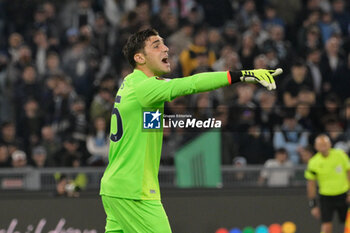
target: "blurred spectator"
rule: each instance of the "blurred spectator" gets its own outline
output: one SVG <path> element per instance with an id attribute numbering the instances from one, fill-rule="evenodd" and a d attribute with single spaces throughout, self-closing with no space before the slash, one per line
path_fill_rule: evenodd
<path id="1" fill-rule="evenodd" d="M 215 101 L 211 98 L 210 99 L 211 96 L 208 91 L 203 93 L 200 93 L 193 96 L 194 104 L 194 116 L 197 120 L 198 119 L 204 120 L 210 118 L 208 117 L 212 117 L 213 111 L 214 106 L 213 105 Z"/>
<path id="2" fill-rule="evenodd" d="M 205 56 L 207 59 L 209 67 L 210 66 L 214 64 L 215 60 L 216 60 L 214 51 L 208 50 L 207 46 L 208 44 L 208 38 L 207 31 L 205 28 L 201 28 L 195 32 L 194 37 L 193 44 L 190 45 L 189 48 L 181 52 L 180 57 L 180 61 L 182 68 L 184 77 L 185 76 L 189 76 L 199 65 L 198 56 Z"/>
<path id="3" fill-rule="evenodd" d="M 54 131 L 52 127 L 48 125 L 45 126 L 44 125 L 41 131 L 41 144 L 45 150 L 46 152 L 46 161 L 48 166 L 56 166 L 54 157 L 56 153 L 60 150 L 60 143 L 61 143 L 56 136 Z"/>
<path id="4" fill-rule="evenodd" d="M 27 156 L 25 152 L 20 150 L 15 150 L 11 155 L 11 164 L 13 168 L 22 168 L 27 166 Z"/>
<path id="5" fill-rule="evenodd" d="M 12 122 L 6 122 L 2 123 L 1 127 L 0 142 L 4 143 L 10 149 L 9 147 L 19 148 L 23 148 L 23 144 L 21 140 L 17 137 L 16 136 L 16 127 L 14 123 Z M 8 151 L 12 154 L 13 151 L 11 150 Z"/>
<path id="6" fill-rule="evenodd" d="M 42 7 L 43 7 L 45 13 L 46 21 L 46 22 L 48 26 L 47 36 L 48 38 L 48 42 L 50 46 L 55 46 L 59 44 L 59 36 L 60 30 L 58 21 L 57 16 L 57 12 L 56 5 L 52 2 L 47 1 L 45 2 L 44 2 Z"/>
<path id="7" fill-rule="evenodd" d="M 66 51 L 63 56 L 63 69 L 72 80 L 72 84 L 77 94 L 82 95 L 87 95 L 91 94 L 92 88 L 91 83 L 93 83 L 95 69 L 98 62 L 98 54 L 95 48 L 91 47 L 91 29 L 88 27 L 82 27 L 84 33 L 87 34 L 79 36 L 78 42 Z"/>
<path id="8" fill-rule="evenodd" d="M 238 52 L 239 54 L 242 65 L 242 67 L 245 67 L 245 69 L 253 69 L 254 58 L 259 54 L 260 54 L 260 52 L 256 44 L 255 43 L 253 35 L 250 33 L 246 33 L 243 35 L 242 42 L 242 46 Z"/>
<path id="9" fill-rule="evenodd" d="M 317 123 L 314 122 L 316 122 L 315 115 L 312 111 L 310 104 L 305 102 L 298 102 L 297 106 L 296 107 L 296 113 L 295 117 L 298 123 L 299 124 L 306 130 L 309 132 L 313 132 L 316 129 Z"/>
<path id="10" fill-rule="evenodd" d="M 33 162 L 33 166 L 37 168 L 41 168 L 46 167 L 48 166 L 47 161 L 47 153 L 44 147 L 40 146 L 38 146 L 33 148 L 31 158 Z"/>
<path id="11" fill-rule="evenodd" d="M 277 13 L 278 11 L 278 16 L 280 16 L 287 25 L 291 25 L 295 24 L 296 20 L 296 16 L 297 17 L 299 12 L 302 8 L 302 3 L 301 1 L 289 0 L 279 1 L 281 0 L 270 0 L 269 3 L 275 6 Z"/>
<path id="12" fill-rule="evenodd" d="M 323 76 L 321 70 L 320 62 L 321 58 L 321 53 L 320 49 L 315 48 L 313 49 L 309 49 L 307 52 L 307 57 L 306 62 L 308 70 L 308 72 L 310 75 L 312 79 L 313 85 L 313 89 L 315 93 L 319 96 L 320 96 L 322 89 Z"/>
<path id="13" fill-rule="evenodd" d="M 35 31 L 41 31 L 46 33 L 44 34 L 48 33 L 49 27 L 48 23 L 47 22 L 47 16 L 45 10 L 42 6 L 38 5 L 33 15 L 34 15 L 33 20 L 34 21 L 29 30 L 29 34 L 31 35 L 35 33 Z"/>
<path id="14" fill-rule="evenodd" d="M 186 19 L 184 19 L 180 21 L 180 29 L 171 34 L 171 35 L 166 39 L 168 43 L 174 46 L 171 51 L 175 53 L 175 54 L 179 54 L 184 50 L 188 48 L 192 42 L 192 35 L 194 30 L 193 25 Z"/>
<path id="15" fill-rule="evenodd" d="M 12 61 L 9 67 L 9 73 L 8 73 L 10 85 L 11 88 L 14 88 L 16 83 L 19 82 L 20 78 L 25 67 L 31 66 L 33 61 L 32 60 L 32 53 L 31 49 L 27 46 L 25 45 L 21 45 L 18 51 L 18 60 Z"/>
<path id="16" fill-rule="evenodd" d="M 263 51 L 264 55 L 266 58 L 266 66 L 269 69 L 275 69 L 279 67 L 281 67 L 281 62 L 279 58 L 278 59 L 277 50 L 273 47 L 272 47 L 264 45 Z M 257 65 L 253 66 L 256 67 L 256 66 Z"/>
<path id="17" fill-rule="evenodd" d="M 171 10 L 171 9 L 170 5 L 168 1 L 163 1 L 158 5 L 160 5 L 160 9 L 159 14 L 154 15 L 151 21 L 152 27 L 156 28 L 160 35 L 162 35 L 166 38 L 178 30 L 179 25 L 179 21 L 177 16 Z"/>
<path id="18" fill-rule="evenodd" d="M 301 55 L 305 53 L 305 51 L 311 50 L 314 49 L 321 49 L 322 47 L 322 42 L 321 33 L 319 27 L 315 25 L 312 25 L 308 27 L 304 29 L 305 30 L 301 32 L 302 34 L 300 39 L 299 48 L 299 54 Z"/>
<path id="19" fill-rule="evenodd" d="M 110 115 L 113 107 L 114 99 L 113 95 L 112 95 L 111 91 L 105 88 L 100 88 L 98 92 L 94 97 L 90 107 L 90 119 L 94 121 L 97 117 L 103 117 L 107 123 L 107 125 L 110 121 Z"/>
<path id="20" fill-rule="evenodd" d="M 222 34 L 223 40 L 224 38 L 225 43 L 233 48 L 237 51 L 241 46 L 241 34 L 239 33 L 237 24 L 233 21 L 227 21 L 224 26 Z"/>
<path id="21" fill-rule="evenodd" d="M 109 53 L 108 48 L 109 50 L 109 32 L 110 28 L 107 23 L 104 15 L 100 13 L 96 15 L 95 21 L 92 27 L 92 40 L 91 42 L 94 48 L 98 51 L 101 56 L 105 56 Z"/>
<path id="22" fill-rule="evenodd" d="M 283 27 L 279 25 L 274 25 L 270 27 L 269 32 L 269 39 L 265 41 L 264 45 L 263 46 L 263 50 L 267 51 L 270 50 L 275 51 L 280 62 L 285 66 L 289 67 L 290 66 L 284 63 L 290 63 L 290 59 L 292 59 L 294 55 L 294 53 L 292 50 L 291 45 L 289 41 L 285 40 L 285 31 Z"/>
<path id="23" fill-rule="evenodd" d="M 66 136 L 70 135 L 80 143 L 80 146 L 83 146 L 85 143 L 87 135 L 88 127 L 88 123 L 86 115 L 86 108 L 84 100 L 81 98 L 77 97 L 73 102 L 70 107 L 69 121 L 69 125 L 67 130 L 65 134 Z"/>
<path id="24" fill-rule="evenodd" d="M 38 80 L 37 72 L 33 66 L 28 66 L 24 67 L 22 75 L 14 90 L 14 103 L 16 108 L 16 112 L 17 120 L 18 120 L 23 117 L 24 109 L 23 107 L 28 99 L 32 99 L 36 100 L 40 105 L 42 96 L 41 90 L 41 86 Z"/>
<path id="25" fill-rule="evenodd" d="M 269 34 L 266 32 L 264 28 L 262 28 L 261 22 L 259 18 L 253 18 L 249 26 L 249 29 L 244 33 L 249 33 L 253 36 L 255 43 L 260 49 L 262 48 L 265 41 L 269 38 Z"/>
<path id="26" fill-rule="evenodd" d="M 285 27 L 285 23 L 284 22 L 281 18 L 277 16 L 277 12 L 275 7 L 273 5 L 269 4 L 265 5 L 264 14 L 263 26 L 265 30 L 268 30 L 275 25 L 278 25 L 284 28 Z"/>
<path id="27" fill-rule="evenodd" d="M 322 40 L 323 44 L 327 44 L 325 43 L 333 36 L 341 35 L 341 29 L 338 23 L 333 18 L 333 16 L 331 12 L 327 11 L 323 11 L 321 17 L 321 21 L 320 19 L 319 25 L 321 32 Z"/>
<path id="28" fill-rule="evenodd" d="M 267 91 L 268 90 L 263 90 L 258 93 L 258 105 L 256 114 L 256 118 L 255 120 L 258 125 L 260 125 L 261 129 L 262 136 L 268 141 L 271 141 L 273 137 L 274 129 L 279 125 L 281 121 L 279 111 L 280 111 L 276 103 L 277 101 L 277 97 L 275 92 Z"/>
<path id="29" fill-rule="evenodd" d="M 88 136 L 86 142 L 86 146 L 88 151 L 91 155 L 91 157 L 87 160 L 88 165 L 97 166 L 104 166 L 108 164 L 109 139 L 109 134 L 107 134 L 106 123 L 105 119 L 102 117 L 97 117 L 94 121 L 94 126 L 91 132 Z"/>
<path id="30" fill-rule="evenodd" d="M 215 51 L 214 52 L 216 57 L 219 57 L 221 49 L 223 48 L 224 44 L 223 38 L 221 37 L 220 32 L 219 30 L 215 28 L 211 28 L 208 33 L 208 44 L 209 50 Z"/>
<path id="31" fill-rule="evenodd" d="M 233 135 L 232 131 L 230 128 L 229 120 L 230 112 L 229 114 L 230 108 L 226 105 L 221 105 L 217 106 L 214 112 L 214 118 L 217 120 L 221 121 L 221 129 L 220 127 L 221 135 L 221 164 L 226 165 L 232 165 L 234 160 L 233 160 L 238 154 L 238 148 L 239 148 L 235 135 Z"/>
<path id="32" fill-rule="evenodd" d="M 107 0 L 105 1 L 104 2 L 104 12 L 107 18 L 109 23 L 114 27 L 118 27 L 121 22 L 121 19 L 124 14 L 129 11 L 134 9 L 136 6 L 136 0 L 121 1 Z"/>
<path id="33" fill-rule="evenodd" d="M 79 149 L 79 142 L 73 138 L 71 137 L 66 137 L 63 141 L 63 148 L 57 152 L 54 156 L 54 158 L 56 166 L 71 167 L 79 167 L 82 163 L 81 158 L 82 160 L 83 155 L 82 154 L 78 149 Z"/>
<path id="34" fill-rule="evenodd" d="M 41 129 L 44 123 L 44 118 L 39 108 L 40 106 L 38 102 L 34 99 L 29 98 L 24 105 L 24 113 L 21 117 L 17 124 L 17 136 L 21 138 L 23 140 L 24 144 L 24 148 L 27 153 L 28 154 L 35 145 L 39 144 L 39 143 L 41 136 Z"/>
<path id="35" fill-rule="evenodd" d="M 263 54 L 256 56 L 254 60 L 254 65 L 254 69 L 266 69 L 270 68 L 268 66 L 268 61 L 269 61 L 265 55 Z"/>
<path id="36" fill-rule="evenodd" d="M 247 166 L 247 162 L 245 158 L 240 156 L 233 158 L 233 165 L 235 169 L 243 169 Z M 244 183 L 244 178 L 246 177 L 246 173 L 245 175 L 244 171 L 236 171 L 235 174 L 234 179 L 237 181 L 243 181 Z"/>
<path id="37" fill-rule="evenodd" d="M 241 62 L 240 64 L 240 59 L 238 55 L 233 49 L 232 47 L 227 45 L 222 48 L 220 52 L 220 59 L 216 60 L 216 62 L 212 66 L 215 71 L 221 71 L 225 70 L 236 71 L 240 70 L 242 67 Z"/>
<path id="38" fill-rule="evenodd" d="M 300 153 L 301 163 L 304 164 L 308 164 L 308 162 L 315 153 L 315 152 L 312 146 L 310 145 L 307 146 L 302 148 L 301 147 Z"/>
<path id="39" fill-rule="evenodd" d="M 11 92 L 10 84 L 8 74 L 8 65 L 9 61 L 8 57 L 4 54 L 0 53 L 0 124 L 5 121 L 9 121 L 13 116 L 12 115 L 12 108 L 10 104 L 7 104 L 10 102 Z"/>
<path id="40" fill-rule="evenodd" d="M 327 118 L 325 122 L 325 131 L 326 133 L 329 137 L 332 143 L 333 146 L 337 148 L 339 145 L 338 143 L 344 143 L 346 140 L 346 136 L 343 131 L 340 121 L 334 118 Z"/>
<path id="41" fill-rule="evenodd" d="M 115 82 L 117 81 L 113 75 L 109 74 L 105 74 L 101 79 L 99 84 L 99 88 L 102 88 L 107 89 L 111 92 L 115 92 L 118 87 L 118 83 Z M 121 79 L 124 78 L 123 76 Z"/>
<path id="42" fill-rule="evenodd" d="M 329 0 L 324 1 L 318 0 L 306 0 L 305 2 L 304 0 L 305 6 L 297 16 L 298 16 L 299 19 L 297 20 L 301 22 L 298 22 L 298 24 L 304 23 L 302 21 L 306 20 L 310 14 L 311 15 L 314 12 L 319 12 L 322 10 L 326 10 L 327 8 L 328 12 L 330 10 L 330 6 L 329 3 L 325 5 L 325 3 L 323 3 L 321 6 L 321 2 L 327 2 Z"/>
<path id="43" fill-rule="evenodd" d="M 212 72 L 213 70 L 210 64 L 209 58 L 208 58 L 207 54 L 197 54 L 196 57 L 196 61 L 197 65 L 195 69 L 194 68 L 190 74 L 190 75 L 194 75 L 195 74 L 205 72 Z"/>
<path id="44" fill-rule="evenodd" d="M 283 123 L 280 128 L 276 130 L 273 140 L 274 148 L 276 149 L 284 147 L 288 153 L 290 161 L 294 164 L 298 164 L 300 161 L 299 153 L 300 149 L 308 144 L 308 134 L 302 126 L 298 124 L 295 117 L 295 113 L 293 109 L 288 109 L 285 114 L 283 121 Z"/>
<path id="45" fill-rule="evenodd" d="M 10 57 L 10 61 L 13 63 L 18 61 L 19 59 L 19 52 L 20 48 L 23 43 L 23 38 L 21 34 L 17 33 L 12 33 L 9 37 L 8 42 L 8 46 L 7 53 L 8 53 Z"/>
<path id="46" fill-rule="evenodd" d="M 46 62 L 46 66 L 44 76 L 43 78 L 45 82 L 51 75 L 55 75 L 63 73 L 61 66 L 60 58 L 58 54 L 56 52 L 52 52 L 52 51 L 47 54 Z"/>
<path id="47" fill-rule="evenodd" d="M 330 120 L 328 119 L 333 119 L 337 121 L 340 119 L 340 115 L 341 103 L 338 97 L 335 93 L 328 94 L 325 98 L 323 105 L 323 109 L 318 113 L 319 115 L 319 119 L 321 123 L 321 125 L 325 125 L 326 121 Z"/>
<path id="48" fill-rule="evenodd" d="M 248 1 L 244 1 L 241 8 L 238 12 L 239 12 L 237 16 L 236 17 L 237 25 L 239 25 L 240 32 L 241 31 L 245 31 L 251 24 L 254 19 L 258 18 L 258 15 L 256 11 L 256 6 L 254 1 L 252 0 L 246 0 Z"/>
<path id="49" fill-rule="evenodd" d="M 297 103 L 297 96 L 300 89 L 305 86 L 310 88 L 312 89 L 313 88 L 312 84 L 312 80 L 308 77 L 306 66 L 304 61 L 300 59 L 297 59 L 293 64 L 291 68 L 291 75 L 287 77 L 285 81 L 284 80 L 284 84 L 281 88 L 281 93 L 283 93 L 283 102 L 286 107 L 295 107 Z"/>
<path id="50" fill-rule="evenodd" d="M 76 1 L 72 1 L 66 4 L 60 15 L 62 26 L 66 29 L 70 28 L 74 28 L 78 29 L 83 26 L 88 25 L 92 26 L 95 18 L 95 14 L 91 6 L 91 0 L 80 0 Z"/>
<path id="51" fill-rule="evenodd" d="M 225 70 L 236 71 L 240 70 L 241 66 L 241 65 L 238 54 L 234 51 L 233 50 L 231 46 L 227 46 L 222 49 L 220 59 L 216 61 L 213 65 L 213 69 L 217 71 L 221 71 Z M 224 87 L 223 89 L 218 91 L 222 92 L 223 98 L 224 103 L 230 106 L 232 105 L 232 102 L 236 94 L 234 90 L 235 90 L 235 86 L 231 84 L 231 86 Z"/>
<path id="52" fill-rule="evenodd" d="M 115 86 L 120 87 L 122 83 L 123 82 L 125 77 L 131 73 L 132 73 L 133 69 L 132 71 L 131 66 L 124 63 L 122 66 L 122 68 L 119 76 L 117 76 L 117 80 L 114 81 L 116 82 Z M 116 93 L 117 90 L 115 89 L 112 90 L 109 86 L 109 88 L 107 86 L 107 89 L 110 89 L 113 93 Z M 173 57 L 170 53 L 171 58 L 169 59 L 173 59 Z M 172 67 L 176 65 L 177 64 L 174 64 L 170 66 Z M 175 60 L 178 61 L 178 59 Z M 176 72 L 175 69 L 174 72 Z M 180 76 L 175 76 L 178 77 Z"/>
<path id="53" fill-rule="evenodd" d="M 48 121 L 52 126 L 56 132 L 56 136 L 61 137 L 65 134 L 69 126 L 69 119 L 71 106 L 77 97 L 77 96 L 71 84 L 69 79 L 63 76 L 57 76 L 55 79 L 55 85 L 53 88 L 53 92 L 51 98 L 45 101 L 46 105 L 46 109 Z"/>
<path id="54" fill-rule="evenodd" d="M 77 43 L 79 38 L 79 30 L 75 28 L 70 28 L 66 30 L 65 37 L 63 38 L 64 40 L 66 49 L 73 47 L 73 45 Z"/>
<path id="55" fill-rule="evenodd" d="M 303 86 L 299 91 L 297 97 L 297 103 L 305 103 L 311 106 L 315 106 L 316 102 L 316 95 L 314 91 L 313 91 L 309 88 L 305 86 Z"/>
<path id="56" fill-rule="evenodd" d="M 332 1 L 333 16 L 335 20 L 339 23 L 343 35 L 346 36 L 349 34 L 350 17 L 350 13 L 347 11 L 346 10 L 346 4 L 344 0 L 336 0 Z"/>
<path id="57" fill-rule="evenodd" d="M 284 187 L 289 185 L 291 179 L 294 175 L 293 164 L 289 159 L 288 153 L 286 149 L 282 148 L 278 149 L 277 149 L 275 153 L 275 157 L 272 159 L 267 160 L 264 165 L 264 169 L 261 172 L 259 180 L 259 183 L 262 184 L 266 182 L 267 186 L 272 187 Z"/>
<path id="58" fill-rule="evenodd" d="M 247 161 L 248 164 L 262 164 L 268 159 L 272 157 L 273 152 L 273 148 L 271 143 L 263 138 L 260 127 L 257 125 L 249 125 L 246 132 L 244 131 L 240 132 L 239 139 L 239 155 L 243 156 Z"/>
<path id="59" fill-rule="evenodd" d="M 135 11 L 137 15 L 138 21 L 140 23 L 140 27 L 139 30 L 140 30 L 151 27 L 151 3 L 148 1 L 139 1 L 136 6 Z"/>
<path id="60" fill-rule="evenodd" d="M 332 36 L 327 42 L 325 46 L 325 51 L 321 58 L 321 62 L 320 64 L 322 74 L 328 74 L 324 77 L 323 86 L 323 94 L 327 94 L 332 91 L 336 92 L 343 96 L 344 89 L 345 81 L 344 77 L 347 77 L 347 74 L 343 72 L 342 67 L 345 63 L 344 62 L 344 58 L 341 50 L 340 49 L 340 42 L 338 38 Z"/>
<path id="61" fill-rule="evenodd" d="M 47 55 L 49 48 L 49 46 L 47 36 L 44 31 L 39 29 L 35 32 L 33 37 L 34 41 L 34 46 L 32 49 L 35 61 L 35 63 L 38 74 L 39 80 L 45 74 L 46 70 L 46 65 Z"/>
<path id="62" fill-rule="evenodd" d="M 196 2 L 194 2 L 187 13 L 187 15 L 186 16 L 190 23 L 197 27 L 201 26 L 203 22 L 204 17 L 204 13 L 203 9 L 200 4 L 199 4 Z M 185 16 L 184 14 L 183 16 Z"/>
<path id="63" fill-rule="evenodd" d="M 237 99 L 233 100 L 231 104 L 232 109 L 231 111 L 232 115 L 230 117 L 231 120 L 230 125 L 234 127 L 236 129 L 241 129 L 241 127 L 244 127 L 248 124 L 253 124 L 255 119 L 256 104 L 254 103 L 253 98 L 254 91 L 251 85 L 243 83 L 240 83 L 240 84 L 236 86 L 237 95 Z"/>
<path id="64" fill-rule="evenodd" d="M 11 159 L 6 145 L 2 143 L 0 143 L 0 168 L 11 167 Z"/>

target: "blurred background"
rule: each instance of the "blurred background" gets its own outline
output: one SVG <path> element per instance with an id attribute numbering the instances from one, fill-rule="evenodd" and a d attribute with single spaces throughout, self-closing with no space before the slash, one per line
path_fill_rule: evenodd
<path id="1" fill-rule="evenodd" d="M 344 0 L 141 0 L 74 0 L 70 1 L 18 0 L 0 0 L 0 197 L 1 206 L 12 211 L 0 218 L 0 229 L 32 232 L 38 229 L 47 232 L 60 227 L 67 228 L 69 221 L 83 232 L 87 228 L 102 232 L 105 218 L 97 193 L 101 176 L 108 161 L 109 125 L 115 95 L 124 77 L 133 71 L 122 54 L 122 47 L 130 35 L 142 29 L 152 27 L 159 31 L 170 51 L 169 58 L 172 68 L 168 78 L 188 76 L 199 72 L 248 69 L 274 69 L 282 66 L 284 74 L 276 78 L 277 90 L 270 93 L 257 85 L 240 83 L 211 92 L 178 98 L 166 105 L 165 114 L 190 114 L 199 119 L 215 118 L 222 121 L 222 128 L 216 131 L 172 129 L 165 129 L 160 171 L 160 184 L 163 189 L 163 201 L 175 232 L 214 232 L 221 227 L 231 229 L 236 227 L 244 230 L 248 226 L 279 224 L 290 221 L 302 232 L 315 232 L 319 224 L 309 216 L 305 194 L 305 181 L 303 173 L 308 160 L 314 155 L 313 140 L 320 133 L 329 134 L 334 147 L 350 152 L 350 3 Z M 42 208 L 46 210 L 29 216 L 25 212 L 32 208 Z M 67 220 L 62 227 L 61 217 Z"/>

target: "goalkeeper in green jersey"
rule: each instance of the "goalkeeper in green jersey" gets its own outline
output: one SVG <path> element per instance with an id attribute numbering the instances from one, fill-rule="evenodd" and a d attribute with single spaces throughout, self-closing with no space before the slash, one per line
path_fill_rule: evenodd
<path id="1" fill-rule="evenodd" d="M 109 156 L 109 163 L 102 178 L 100 193 L 107 217 L 106 224 L 106 232 L 131 233 L 171 233 L 169 222 L 160 200 L 158 174 L 162 143 L 163 131 L 148 131 L 143 128 L 143 114 L 145 107 L 153 112 L 153 118 L 161 117 L 159 111 L 163 109 L 165 101 L 170 101 L 177 97 L 196 93 L 209 91 L 241 81 L 259 83 L 270 90 L 277 88 L 273 76 L 277 74 L 282 70 L 263 70 L 265 69 L 234 72 L 229 71 L 223 72 L 214 72 L 202 73 L 179 79 L 166 80 L 158 77 L 170 72 L 170 65 L 168 61 L 168 48 L 155 30 L 147 29 L 130 36 L 123 50 L 124 54 L 134 69 L 133 73 L 129 74 L 125 79 L 117 93 L 112 113 Z"/>

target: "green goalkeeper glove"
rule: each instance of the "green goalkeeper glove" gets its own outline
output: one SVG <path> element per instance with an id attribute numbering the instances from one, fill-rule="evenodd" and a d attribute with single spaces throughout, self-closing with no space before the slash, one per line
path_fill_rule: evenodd
<path id="1" fill-rule="evenodd" d="M 274 77 L 282 73 L 284 71 L 280 68 L 279 68 L 275 70 L 257 69 L 253 70 L 241 70 L 241 75 L 240 80 L 243 82 L 255 83 L 259 83 L 263 86 L 270 90 L 276 89 L 276 85 L 275 82 Z"/>

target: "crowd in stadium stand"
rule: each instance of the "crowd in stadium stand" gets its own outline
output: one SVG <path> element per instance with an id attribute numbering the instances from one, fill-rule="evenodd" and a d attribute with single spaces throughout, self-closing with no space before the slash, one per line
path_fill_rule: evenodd
<path id="1" fill-rule="evenodd" d="M 0 167 L 15 167 L 32 166 L 36 167 L 59 166 L 75 167 L 84 166 L 105 166 L 108 160 L 109 126 L 116 91 L 126 75 L 133 71 L 122 55 L 122 47 L 130 35 L 139 30 L 151 27 L 157 29 L 170 49 L 169 54 L 172 70 L 166 77 L 171 78 L 187 76 L 198 72 L 264 68 L 268 69 L 283 68 L 284 74 L 276 79 L 277 91 L 269 92 L 257 85 L 241 83 L 208 93 L 178 98 L 166 105 L 166 114 L 191 112 L 196 118 L 203 119 L 214 117 L 222 121 L 222 163 L 228 165 L 240 160 L 247 164 L 263 164 L 274 156 L 275 151 L 284 148 L 288 154 L 288 160 L 295 164 L 306 163 L 313 153 L 313 139 L 319 132 L 326 132 L 330 137 L 334 146 L 350 152 L 350 5 L 346 0 L 199 0 L 93 0 L 55 1 L 35 0 L 31 1 L 5 0 L 0 3 Z M 189 133 L 182 129 L 165 129 L 161 165 L 173 165 L 176 150 L 198 135 L 198 131 Z"/>

